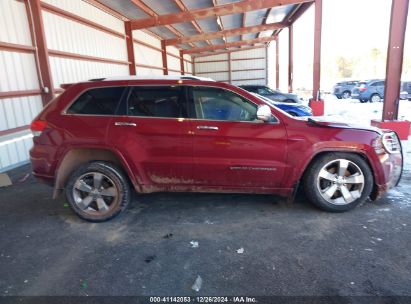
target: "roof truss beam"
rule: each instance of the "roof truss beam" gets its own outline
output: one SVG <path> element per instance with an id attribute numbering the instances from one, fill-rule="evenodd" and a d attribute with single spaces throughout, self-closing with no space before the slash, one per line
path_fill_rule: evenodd
<path id="1" fill-rule="evenodd" d="M 311 2 L 314 0 L 244 0 L 238 2 L 230 3 L 216 6 L 177 13 L 153 16 L 148 18 L 131 20 L 131 26 L 133 30 L 159 26 L 164 26 L 172 24 L 217 17 L 226 15 L 237 14 L 255 10 L 271 8 L 273 7 L 300 3 Z M 131 0 L 136 4 L 138 3 L 143 4 L 140 0 Z"/>
<path id="2" fill-rule="evenodd" d="M 252 45 L 260 43 L 265 43 L 270 42 L 276 39 L 275 37 L 271 36 L 269 37 L 265 37 L 239 41 L 234 42 L 215 45 L 197 48 L 193 48 L 185 50 L 183 50 L 183 54 L 192 54 L 201 53 L 209 51 L 213 51 L 219 49 L 224 49 L 232 47 L 240 47 L 246 45 Z"/>
<path id="3" fill-rule="evenodd" d="M 264 24 L 253 26 L 243 27 L 226 30 L 215 32 L 206 33 L 192 36 L 188 36 L 165 40 L 166 45 L 177 45 L 181 44 L 194 42 L 198 41 L 211 40 L 217 38 L 232 36 L 236 36 L 251 33 L 256 33 L 269 30 L 274 30 L 284 28 L 290 25 L 287 23 L 280 22 L 278 23 L 274 23 Z"/>

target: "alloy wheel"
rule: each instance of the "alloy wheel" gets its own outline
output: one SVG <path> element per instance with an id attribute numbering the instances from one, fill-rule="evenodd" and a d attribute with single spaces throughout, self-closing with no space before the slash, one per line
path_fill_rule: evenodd
<path id="1" fill-rule="evenodd" d="M 317 179 L 317 187 L 320 194 L 327 202 L 336 205 L 346 205 L 351 203 L 361 197 L 364 186 L 364 175 L 361 169 L 353 162 L 346 159 L 336 159 L 323 166 L 319 172 Z"/>
<path id="2" fill-rule="evenodd" d="M 88 172 L 88 173 L 81 175 L 74 184 L 72 191 L 75 204 L 85 213 L 92 215 L 101 215 L 110 212 L 116 204 L 116 202 L 119 198 L 119 190 L 115 183 L 107 176 L 99 172 Z"/>

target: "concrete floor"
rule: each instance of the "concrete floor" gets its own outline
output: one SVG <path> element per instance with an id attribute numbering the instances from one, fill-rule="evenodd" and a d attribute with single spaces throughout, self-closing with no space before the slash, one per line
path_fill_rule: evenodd
<path id="1" fill-rule="evenodd" d="M 24 180 L 30 169 L 28 165 L 9 172 L 15 185 L 0 190 L 0 295 L 248 295 L 338 295 L 342 296 L 363 295 L 411 295 L 411 171 L 406 171 L 401 185 L 377 202 L 370 202 L 348 213 L 332 214 L 318 210 L 306 202 L 302 195 L 291 206 L 277 198 L 266 195 L 240 195 L 169 193 L 154 194 L 137 197 L 126 212 L 108 223 L 92 224 L 81 220 L 73 214 L 62 199 L 56 201 L 51 199 L 51 188 L 35 182 L 31 176 Z M 190 289 L 199 275 L 203 279 L 199 293 Z M 198 248 L 192 248 L 190 241 L 198 241 Z M 236 252 L 243 247 L 243 253 Z"/>

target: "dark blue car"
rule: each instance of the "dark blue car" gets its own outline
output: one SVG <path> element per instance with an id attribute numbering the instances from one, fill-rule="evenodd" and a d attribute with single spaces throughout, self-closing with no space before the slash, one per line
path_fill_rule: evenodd
<path id="1" fill-rule="evenodd" d="M 292 116 L 312 116 L 312 109 L 309 107 L 301 104 L 277 102 L 265 97 L 255 93 L 250 93 L 258 97 L 268 103 L 286 112 Z"/>

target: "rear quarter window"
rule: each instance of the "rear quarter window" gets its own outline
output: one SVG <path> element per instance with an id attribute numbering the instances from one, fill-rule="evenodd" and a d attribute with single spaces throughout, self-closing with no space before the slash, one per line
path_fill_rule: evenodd
<path id="1" fill-rule="evenodd" d="M 116 111 L 125 89 L 125 87 L 109 87 L 105 88 L 97 88 L 88 90 L 80 95 L 69 108 L 67 111 L 68 114 L 99 115 L 115 115 Z"/>

